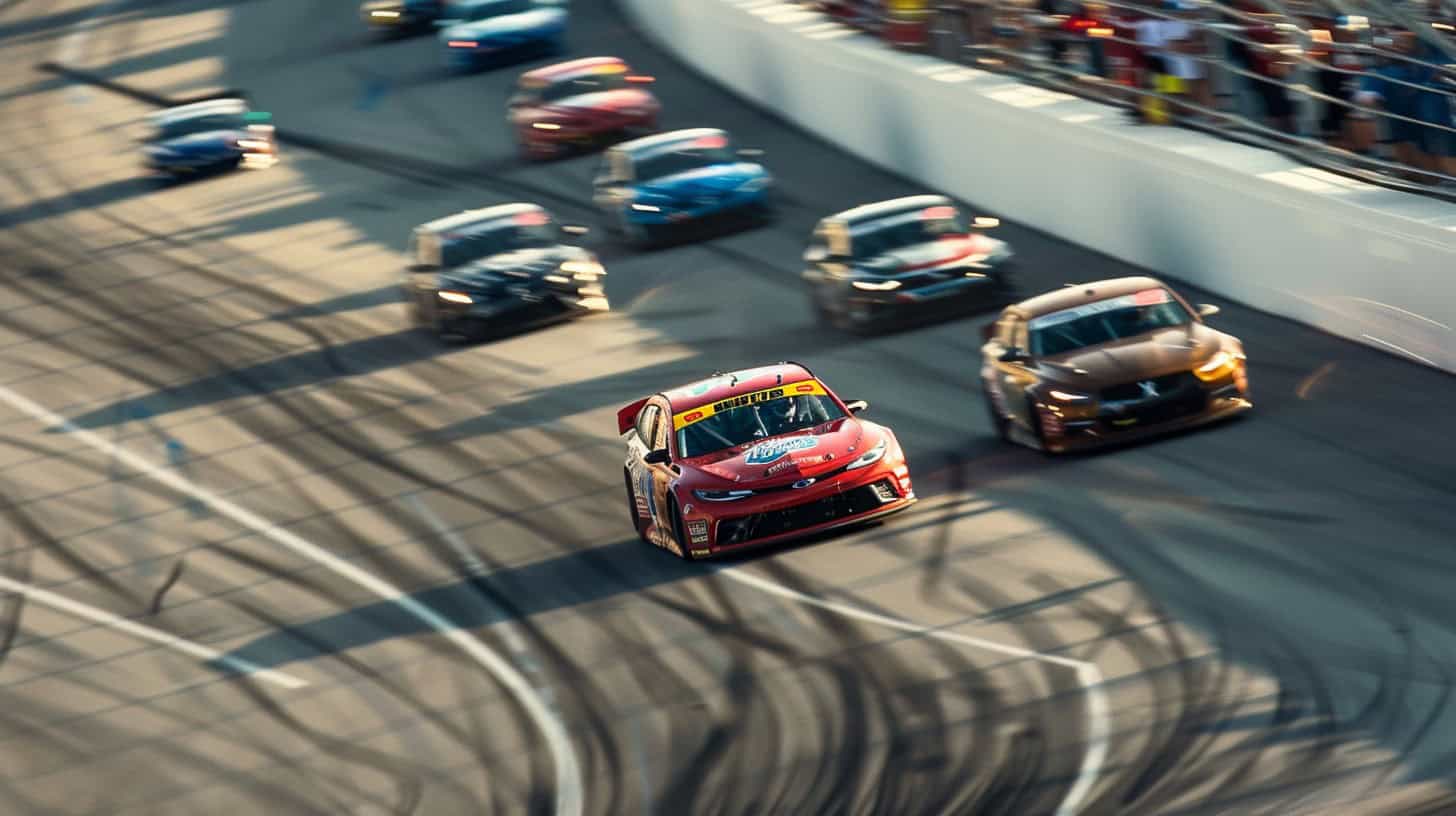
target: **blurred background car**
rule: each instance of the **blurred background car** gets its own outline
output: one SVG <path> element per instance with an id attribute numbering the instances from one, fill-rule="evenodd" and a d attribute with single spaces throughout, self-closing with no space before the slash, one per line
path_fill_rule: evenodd
<path id="1" fill-rule="evenodd" d="M 608 148 L 594 178 L 594 201 L 609 231 L 636 245 L 646 245 L 690 225 L 705 227 L 728 221 L 769 220 L 774 216 L 773 178 L 763 165 L 751 160 L 762 155 L 762 151 L 749 149 L 736 150 L 727 132 L 710 127 L 668 132 L 633 140 Z"/>
<path id="2" fill-rule="evenodd" d="M 457 71 L 469 71 L 492 65 L 522 61 L 540 54 L 560 54 L 566 51 L 568 12 L 562 3 L 551 0 L 454 0 L 445 11 L 446 18 L 436 21 L 439 40 L 444 47 L 447 67 Z"/>
<path id="3" fill-rule="evenodd" d="M 584 226 L 558 225 L 547 210 L 532 203 L 512 203 L 462 213 L 419 226 L 412 235 L 412 262 L 405 276 L 404 291 L 413 323 L 448 337 L 477 338 L 503 323 L 609 310 L 609 305 L 601 282 L 606 273 L 596 256 L 588 250 L 564 243 L 563 236 L 583 236 L 587 231 Z"/>
<path id="4" fill-rule="evenodd" d="M 432 24 L 445 13 L 446 0 L 369 0 L 360 7 L 360 14 L 365 24 L 377 34 L 392 34 L 415 33 L 432 29 Z"/>
<path id="5" fill-rule="evenodd" d="M 816 314 L 823 323 L 846 330 L 864 330 L 923 315 L 928 307 L 949 307 L 975 302 L 996 302 L 1012 289 L 1011 268 L 1014 254 L 1007 243 L 979 232 L 1000 224 L 995 218 L 976 217 L 969 226 L 959 208 L 947 197 L 923 194 L 863 205 L 823 218 L 816 226 L 804 255 L 804 276 Z"/>
<path id="6" fill-rule="evenodd" d="M 517 90 L 507 103 L 509 122 L 523 153 L 530 158 L 545 158 L 559 155 L 573 149 L 597 145 L 607 139 L 645 135 L 655 132 L 661 108 L 660 101 L 645 87 L 653 81 L 651 77 L 633 74 L 627 63 L 615 57 L 595 57 L 575 60 L 529 71 L 520 77 Z"/>
<path id="7" fill-rule="evenodd" d="M 987 409 L 1001 438 L 1053 453 L 1134 439 L 1231 417 L 1251 409 L 1244 349 L 1239 339 L 1206 326 L 1202 318 L 1218 313 L 1217 306 L 1203 305 L 1195 308 L 1161 282 L 1149 277 L 1129 277 L 1069 286 L 1007 307 L 997 321 L 983 330 L 981 377 Z"/>
<path id="8" fill-rule="evenodd" d="M 200 102 L 164 110 L 151 115 L 147 120 L 150 132 L 143 138 L 142 154 L 145 167 L 152 173 L 168 179 L 245 167 L 262 168 L 276 163 L 278 151 L 270 114 L 251 111 L 244 99 L 226 98 Z"/>
<path id="9" fill-rule="evenodd" d="M 801 364 L 788 362 L 726 373 L 637 400 L 618 411 L 618 432 L 627 447 L 623 473 L 632 525 L 643 540 L 690 560 L 751 546 L 765 545 L 883 517 L 907 508 L 917 501 L 904 453 L 891 429 L 858 417 L 869 405 L 861 400 L 843 401 Z"/>

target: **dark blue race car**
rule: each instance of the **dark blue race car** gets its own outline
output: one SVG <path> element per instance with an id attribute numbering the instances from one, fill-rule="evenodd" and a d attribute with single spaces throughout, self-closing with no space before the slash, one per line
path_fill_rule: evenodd
<path id="1" fill-rule="evenodd" d="M 650 136 L 616 145 L 606 152 L 594 181 L 594 202 L 602 212 L 607 229 L 635 244 L 647 244 L 669 232 L 691 225 L 731 219 L 769 220 L 774 214 L 773 178 L 761 164 L 746 160 L 762 154 L 755 150 L 735 150 L 726 131 L 701 127 Z"/>
<path id="2" fill-rule="evenodd" d="M 269 123 L 270 115 L 251 111 L 242 99 L 218 99 L 172 108 L 152 115 L 148 120 L 152 132 L 144 141 L 142 149 L 145 167 L 153 173 L 172 178 L 243 167 L 266 167 L 276 163 L 277 155 L 274 127 Z"/>
<path id="3" fill-rule="evenodd" d="M 560 0 L 460 0 L 448 6 L 445 19 L 437 21 L 440 42 L 445 46 L 447 66 L 455 70 L 472 70 L 490 64 L 503 64 L 527 59 L 538 54 L 565 53 L 568 13 Z"/>

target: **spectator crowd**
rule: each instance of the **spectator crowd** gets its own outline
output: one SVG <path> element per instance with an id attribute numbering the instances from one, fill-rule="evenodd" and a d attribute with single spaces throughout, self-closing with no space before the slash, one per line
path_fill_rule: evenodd
<path id="1" fill-rule="evenodd" d="M 1181 123 L 1216 130 L 1242 130 L 1277 142 L 1319 144 L 1419 184 L 1456 190 L 1456 0 L 1028 0 L 799 0 L 882 35 L 892 46 L 926 51 L 986 68 L 1055 81 L 1066 87 L 1125 106 L 1138 121 L 1153 124 Z"/>

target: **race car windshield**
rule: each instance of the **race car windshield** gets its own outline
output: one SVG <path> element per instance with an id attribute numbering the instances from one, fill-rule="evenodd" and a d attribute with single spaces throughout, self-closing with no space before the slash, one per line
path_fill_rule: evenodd
<path id="1" fill-rule="evenodd" d="M 242 116 L 230 115 L 209 115 L 165 123 L 157 129 L 155 139 L 168 140 L 199 133 L 223 130 L 246 130 L 247 123 Z"/>
<path id="2" fill-rule="evenodd" d="M 644 181 L 668 176 L 714 165 L 732 163 L 738 160 L 726 146 L 713 148 L 689 148 L 661 153 L 639 161 L 636 168 L 637 178 Z"/>
<path id="3" fill-rule="evenodd" d="M 1101 344 L 1138 336 L 1156 330 L 1186 325 L 1192 321 L 1190 313 L 1164 290 L 1151 290 L 1141 293 L 1099 301 L 1035 318 L 1029 324 L 1030 353 L 1034 356 L 1054 356 Z"/>
<path id="4" fill-rule="evenodd" d="M 815 427 L 846 416 L 832 397 L 821 395 L 797 395 L 727 410 L 681 428 L 678 432 L 678 445 L 682 458 L 691 458 L 760 441 L 767 438 Z"/>
<path id="5" fill-rule="evenodd" d="M 628 87 L 625 73 L 605 73 L 573 78 L 552 84 L 540 90 L 537 100 L 542 103 L 550 103 L 571 97 L 619 89 Z"/>
<path id="6" fill-rule="evenodd" d="M 876 221 L 858 228 L 852 233 L 852 244 L 855 258 L 869 258 L 908 247 L 935 241 L 944 236 L 965 234 L 966 230 L 963 219 L 957 214 L 929 219 L 917 216 Z"/>

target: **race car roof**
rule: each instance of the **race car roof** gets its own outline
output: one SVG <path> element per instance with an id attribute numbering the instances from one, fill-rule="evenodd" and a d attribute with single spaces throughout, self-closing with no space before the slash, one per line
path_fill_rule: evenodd
<path id="1" fill-rule="evenodd" d="M 167 109 L 152 114 L 147 118 L 154 126 L 203 116 L 220 115 L 242 115 L 248 112 L 248 104 L 241 98 L 224 98 L 199 102 Z"/>
<path id="2" fill-rule="evenodd" d="M 423 224 L 416 228 L 416 232 L 444 232 L 485 222 L 530 212 L 544 212 L 544 208 L 539 205 L 528 203 L 510 203 L 484 208 L 464 211 Z"/>
<path id="3" fill-rule="evenodd" d="M 828 216 L 825 220 L 842 222 L 852 226 L 856 224 L 937 206 L 956 206 L 948 197 L 937 195 L 917 195 L 865 204 Z"/>
<path id="4" fill-rule="evenodd" d="M 721 137 L 727 140 L 728 136 L 725 130 L 714 128 L 693 128 L 656 134 L 621 143 L 615 148 L 631 156 L 635 160 L 649 154 L 672 149 L 697 140 L 710 137 Z"/>
<path id="5" fill-rule="evenodd" d="M 797 363 L 786 362 L 718 374 L 711 377 L 663 392 L 673 412 L 688 410 L 741 394 L 750 393 L 783 384 L 788 384 L 813 379 L 812 373 L 805 367 Z"/>
<path id="6" fill-rule="evenodd" d="M 1092 302 L 1130 294 L 1147 289 L 1165 287 L 1163 283 L 1154 278 L 1145 276 L 1136 276 L 1104 280 L 1070 286 L 1037 296 L 1007 308 L 1007 312 L 1027 319 Z"/>
<path id="7" fill-rule="evenodd" d="M 549 83 L 600 72 L 604 69 L 627 71 L 627 65 L 622 59 L 615 57 L 589 57 L 564 62 L 539 68 L 523 73 L 520 77 L 521 85 L 529 85 L 533 83 Z"/>

